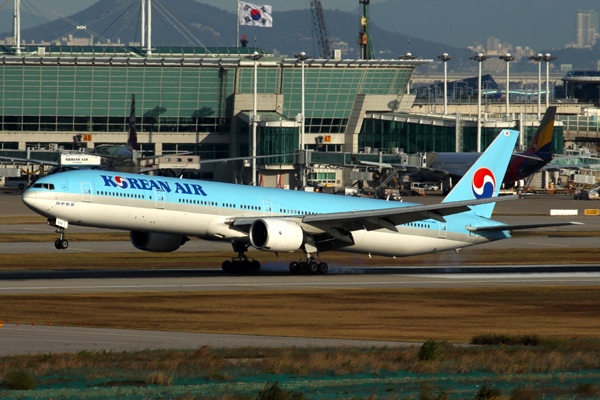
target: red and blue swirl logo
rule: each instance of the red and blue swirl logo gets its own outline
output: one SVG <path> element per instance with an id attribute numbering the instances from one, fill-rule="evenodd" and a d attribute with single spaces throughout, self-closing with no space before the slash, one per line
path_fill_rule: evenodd
<path id="1" fill-rule="evenodd" d="M 118 186 L 122 189 L 126 189 L 130 187 L 130 184 L 127 179 L 124 178 L 119 176 L 115 176 L 114 179 L 114 180 Z"/>
<path id="2" fill-rule="evenodd" d="M 259 10 L 257 9 L 252 9 L 250 12 L 251 18 L 255 21 L 256 21 L 260 20 L 262 16 Z"/>
<path id="3" fill-rule="evenodd" d="M 496 181 L 494 176 L 492 172 L 487 168 L 480 168 L 474 173 L 472 183 L 472 192 L 476 199 L 491 198 L 494 194 L 496 187 Z"/>

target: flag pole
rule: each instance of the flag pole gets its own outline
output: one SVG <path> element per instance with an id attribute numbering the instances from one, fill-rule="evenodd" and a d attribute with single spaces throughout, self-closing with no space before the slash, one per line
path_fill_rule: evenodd
<path id="1" fill-rule="evenodd" d="M 239 11 L 239 0 L 237 0 L 237 16 L 236 25 L 237 29 L 236 40 L 236 47 L 240 48 L 239 47 L 240 40 L 239 37 L 239 20 L 240 16 Z"/>

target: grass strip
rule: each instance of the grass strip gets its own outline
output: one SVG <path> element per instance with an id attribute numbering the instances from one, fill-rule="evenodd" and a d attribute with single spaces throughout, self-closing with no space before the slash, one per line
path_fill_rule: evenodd
<path id="1" fill-rule="evenodd" d="M 39 216 L 10 216 L 6 217 L 0 217 L 0 225 L 31 224 L 47 224 L 47 219 L 43 217 Z"/>
<path id="2" fill-rule="evenodd" d="M 306 337 L 409 341 L 424 341 L 430 338 L 455 342 L 467 342 L 476 335 L 494 334 L 507 335 L 534 333 L 541 336 L 552 336 L 558 338 L 600 338 L 600 320 L 597 315 L 600 301 L 600 287 L 525 287 L 519 288 L 388 289 L 349 289 L 222 292 L 157 292 L 90 294 L 5 295 L 0 297 L 0 319 L 11 322 L 77 326 L 114 328 Z"/>
<path id="3" fill-rule="evenodd" d="M 476 396 L 482 386 L 490 386 L 516 399 L 533 399 L 596 398 L 598 377 L 599 359 L 592 354 L 598 353 L 598 343 L 583 343 L 579 341 L 565 341 L 562 349 L 537 348 L 533 349 L 480 347 L 472 348 L 442 344 L 443 361 L 419 361 L 416 347 L 367 349 L 361 348 L 268 348 L 212 349 L 204 347 L 192 350 L 127 352 L 89 352 L 67 353 L 4 357 L 0 358 L 0 376 L 9 376 L 4 385 L 23 383 L 9 377 L 12 371 L 22 371 L 38 389 L 27 393 L 28 398 L 50 399 L 65 398 L 120 398 L 137 399 L 162 398 L 228 400 L 267 399 L 383 399 L 412 398 L 426 399 L 509 398 Z M 3 397 L 20 398 L 25 396 L 24 392 L 6 391 Z M 255 396 L 266 387 L 265 382 L 273 389 L 270 396 Z M 291 390 L 300 395 L 290 396 Z"/>

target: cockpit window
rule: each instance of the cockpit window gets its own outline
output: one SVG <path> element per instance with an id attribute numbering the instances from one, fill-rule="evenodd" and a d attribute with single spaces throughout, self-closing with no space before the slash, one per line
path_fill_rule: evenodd
<path id="1" fill-rule="evenodd" d="M 54 184 L 48 183 L 36 183 L 31 187 L 36 188 L 41 188 L 49 190 L 55 190 L 55 188 Z"/>

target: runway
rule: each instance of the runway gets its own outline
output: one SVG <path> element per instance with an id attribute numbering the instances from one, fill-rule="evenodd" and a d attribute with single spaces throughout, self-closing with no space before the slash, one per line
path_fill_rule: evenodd
<path id="1" fill-rule="evenodd" d="M 111 351 L 115 352 L 166 349 L 196 349 L 203 346 L 220 348 L 243 347 L 251 346 L 256 347 L 328 347 L 332 348 L 344 346 L 357 347 L 389 347 L 417 345 L 417 343 L 404 342 L 332 339 L 289 337 L 200 333 L 111 329 L 66 327 L 23 324 L 6 324 L 0 330 L 0 356 L 48 353 L 75 352 L 83 350 L 92 351 Z"/>
<path id="2" fill-rule="evenodd" d="M 0 295 L 39 294 L 154 292 L 276 291 L 301 290 L 447 288 L 483 287 L 570 286 L 600 286 L 600 264 L 567 265 L 514 265 L 457 267 L 453 265 L 439 265 L 432 267 L 351 267 L 330 266 L 329 275 L 290 275 L 287 266 L 289 259 L 283 256 L 280 263 L 264 263 L 260 274 L 243 276 L 226 275 L 219 269 L 183 270 L 30 271 L 22 272 L 0 272 Z M 6 324 L 0 331 L 0 355 L 90 350 L 127 351 L 168 348 L 195 348 L 205 345 L 213 347 L 258 346 L 313 346 L 317 347 L 360 346 L 389 346 L 410 345 L 410 343 L 301 338 L 294 338 L 217 334 L 54 327 Z M 554 198 L 545 196 L 498 204 L 496 220 L 506 223 L 554 222 L 556 218 L 547 216 L 549 209 L 579 209 L 580 216 L 560 219 L 586 223 L 582 225 L 539 230 L 550 237 L 531 236 L 515 238 L 472 247 L 478 249 L 493 249 L 596 248 L 600 241 L 597 237 L 551 237 L 551 231 L 600 231 L 600 217 L 582 217 L 584 208 L 598 208 L 594 202 L 576 202 L 565 196 Z M 71 241 L 66 253 L 98 253 L 103 252 L 132 253 L 137 252 L 128 241 L 95 242 Z M 18 254 L 27 253 L 54 254 L 58 252 L 52 242 L 0 243 L 0 254 Z M 15 225 L 0 225 L 0 234 L 30 234 L 53 233 L 54 229 L 44 224 L 19 224 Z M 181 247 L 182 252 L 232 251 L 230 244 L 194 240 Z M 17 196 L 0 196 L 0 205 L 6 205 L 3 215 L 31 215 Z M 72 226 L 67 233 L 82 233 L 111 232 L 101 229 Z M 440 202 L 441 195 L 406 200 L 429 204 Z M 261 259 L 258 251 L 252 256 Z M 321 256 L 326 260 L 326 252 Z"/>
<path id="3" fill-rule="evenodd" d="M 480 266 L 459 269 L 455 267 L 417 268 L 348 268 L 343 271 L 332 271 L 332 275 L 292 275 L 283 271 L 276 275 L 234 276 L 222 274 L 219 270 L 137 271 L 105 271 L 53 273 L 49 279 L 44 273 L 19 274 L 13 273 L 12 277 L 5 273 L 0 274 L 0 295 L 14 294 L 71 293 L 157 292 L 261 291 L 340 289 L 363 289 L 445 288 L 542 286 L 552 285 L 559 286 L 600 286 L 600 265 L 590 266 L 540 266 L 522 267 L 506 266 L 490 267 Z"/>

